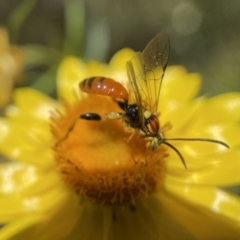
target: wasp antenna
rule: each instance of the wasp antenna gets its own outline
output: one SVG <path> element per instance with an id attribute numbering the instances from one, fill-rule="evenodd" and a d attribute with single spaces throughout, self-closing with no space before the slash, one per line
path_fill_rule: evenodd
<path id="1" fill-rule="evenodd" d="M 177 153 L 181 160 L 185 168 L 186 170 L 187 168 L 187 166 L 183 157 L 179 151 L 179 150 L 169 143 L 165 141 L 162 142 L 162 143 L 170 147 L 171 148 Z"/>
<path id="2" fill-rule="evenodd" d="M 63 141 L 68 137 L 70 133 L 73 129 L 76 123 L 79 118 L 76 118 L 71 125 L 68 130 L 65 136 L 61 139 L 55 144 L 55 148 Z"/>
<path id="3" fill-rule="evenodd" d="M 164 140 L 170 141 L 169 140 L 171 141 L 172 140 L 176 140 L 179 141 L 177 140 L 188 141 L 200 141 L 211 142 L 223 145 L 224 146 L 227 148 L 230 148 L 229 145 L 222 141 L 213 139 L 203 138 L 169 138 Z"/>

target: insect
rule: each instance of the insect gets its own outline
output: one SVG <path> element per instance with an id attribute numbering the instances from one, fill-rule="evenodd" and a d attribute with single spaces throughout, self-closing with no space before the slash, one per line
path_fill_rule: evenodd
<path id="1" fill-rule="evenodd" d="M 130 61 L 126 63 L 128 78 L 131 88 L 129 93 L 122 84 L 110 78 L 102 77 L 91 77 L 80 82 L 79 86 L 82 91 L 91 94 L 95 94 L 113 97 L 119 106 L 124 111 L 120 112 L 111 112 L 102 116 L 96 113 L 85 113 L 80 115 L 80 119 L 99 121 L 106 119 L 123 119 L 123 125 L 125 130 L 132 133 L 128 139 L 129 141 L 137 130 L 140 136 L 146 139 L 146 148 L 154 150 L 163 143 L 174 150 L 180 158 L 185 168 L 187 168 L 185 161 L 180 151 L 169 142 L 174 140 L 191 141 L 200 141 L 211 142 L 222 145 L 228 148 L 230 147 L 226 143 L 219 140 L 206 138 L 165 138 L 163 128 L 169 128 L 169 124 L 161 127 L 158 117 L 158 107 L 161 87 L 164 75 L 168 62 L 170 47 L 169 37 L 163 33 L 159 33 L 150 41 L 142 52 L 136 52 Z M 129 99 L 131 94 L 133 95 L 134 103 L 129 104 Z M 73 128 L 75 123 L 74 123 L 69 130 L 65 138 Z"/>

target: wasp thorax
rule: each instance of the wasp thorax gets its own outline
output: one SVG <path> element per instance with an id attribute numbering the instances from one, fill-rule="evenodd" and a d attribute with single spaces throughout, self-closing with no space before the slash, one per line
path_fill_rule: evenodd
<path id="1" fill-rule="evenodd" d="M 60 142 L 54 148 L 56 162 L 64 181 L 68 186 L 80 196 L 93 202 L 106 205 L 127 204 L 134 204 L 137 199 L 145 198 L 150 194 L 156 191 L 162 183 L 166 172 L 165 167 L 165 158 L 167 154 L 164 147 L 157 148 L 155 151 L 146 151 L 145 141 L 136 134 L 130 142 L 125 141 L 126 133 L 122 130 L 122 121 L 92 121 L 78 120 L 66 137 L 66 133 L 71 125 L 73 120 L 82 112 L 86 111 L 87 107 L 92 107 L 92 110 L 99 109 L 103 112 L 108 112 L 114 106 L 114 102 L 109 100 L 103 102 L 100 106 L 96 106 L 96 102 L 100 101 L 98 97 L 92 96 L 87 98 L 73 106 L 67 106 L 66 113 L 59 117 L 53 117 L 54 125 L 52 129 L 53 137 L 55 142 Z"/>
<path id="2" fill-rule="evenodd" d="M 150 112 L 151 111 L 146 110 L 144 113 L 145 122 L 145 126 L 146 126 L 148 132 L 147 135 L 154 135 L 158 134 L 159 130 L 159 122 L 158 117 Z"/>

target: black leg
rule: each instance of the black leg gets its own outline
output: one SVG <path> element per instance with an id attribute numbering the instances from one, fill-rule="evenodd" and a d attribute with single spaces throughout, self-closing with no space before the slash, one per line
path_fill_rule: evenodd
<path id="1" fill-rule="evenodd" d="M 80 114 L 80 118 L 86 120 L 100 121 L 101 120 L 101 116 L 99 114 L 93 113 L 86 113 L 81 115 Z"/>

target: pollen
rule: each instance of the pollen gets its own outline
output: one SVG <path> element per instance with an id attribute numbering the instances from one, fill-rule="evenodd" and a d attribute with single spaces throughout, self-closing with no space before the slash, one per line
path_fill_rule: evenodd
<path id="1" fill-rule="evenodd" d="M 65 113 L 58 112 L 52 116 L 52 124 L 51 128 L 53 137 L 53 149 L 55 156 L 57 169 L 61 173 L 63 181 L 74 191 L 81 197 L 88 199 L 92 202 L 107 205 L 135 204 L 137 199 L 144 198 L 156 191 L 163 183 L 166 171 L 165 160 L 168 155 L 164 146 L 160 146 L 154 151 L 146 148 L 146 142 L 144 138 L 139 138 L 137 130 L 130 142 L 126 140 L 130 135 L 124 131 L 122 120 L 111 120 L 93 121 L 80 119 L 79 116 L 84 113 L 96 113 L 103 115 L 112 111 L 121 112 L 116 103 L 110 98 L 92 95 L 77 101 L 74 105 L 69 105 L 64 102 Z"/>

